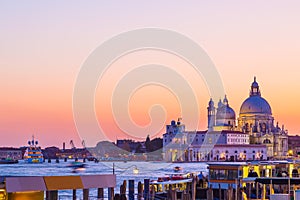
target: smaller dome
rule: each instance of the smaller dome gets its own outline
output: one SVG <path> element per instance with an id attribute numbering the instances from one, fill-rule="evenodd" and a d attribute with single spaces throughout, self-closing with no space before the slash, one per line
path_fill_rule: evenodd
<path id="1" fill-rule="evenodd" d="M 221 120 L 223 119 L 225 120 L 230 119 L 234 119 L 235 121 L 236 117 L 235 112 L 232 108 L 227 105 L 226 107 L 225 105 L 223 106 L 222 107 L 217 109 L 216 119 L 221 119 Z"/>

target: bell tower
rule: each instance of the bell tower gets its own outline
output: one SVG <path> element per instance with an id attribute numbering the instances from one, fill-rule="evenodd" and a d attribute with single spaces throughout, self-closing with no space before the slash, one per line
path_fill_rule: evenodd
<path id="1" fill-rule="evenodd" d="M 214 103 L 212 99 L 212 97 L 210 100 L 207 108 L 208 112 L 208 130 L 212 130 L 213 128 L 214 125 L 215 127 L 216 117 Z"/>

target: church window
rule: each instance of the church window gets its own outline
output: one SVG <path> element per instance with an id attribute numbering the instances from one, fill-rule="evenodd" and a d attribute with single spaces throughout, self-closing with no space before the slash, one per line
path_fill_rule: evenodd
<path id="1" fill-rule="evenodd" d="M 266 123 L 263 123 L 262 126 L 262 132 L 265 133 L 266 131 Z"/>
<path id="2" fill-rule="evenodd" d="M 251 131 L 249 129 L 249 124 L 247 123 L 246 122 L 245 127 L 246 132 L 247 132 Z"/>
<path id="3" fill-rule="evenodd" d="M 271 141 L 268 139 L 266 139 L 262 142 L 265 144 L 271 144 Z"/>

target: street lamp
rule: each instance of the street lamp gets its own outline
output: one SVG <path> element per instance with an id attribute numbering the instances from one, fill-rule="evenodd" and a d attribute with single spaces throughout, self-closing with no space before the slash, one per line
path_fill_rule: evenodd
<path id="1" fill-rule="evenodd" d="M 135 166 L 133 170 L 134 175 L 135 174 L 138 174 L 139 173 L 139 169 Z"/>

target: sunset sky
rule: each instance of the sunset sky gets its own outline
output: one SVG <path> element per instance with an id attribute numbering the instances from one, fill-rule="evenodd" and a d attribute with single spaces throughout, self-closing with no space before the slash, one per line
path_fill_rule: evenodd
<path id="1" fill-rule="evenodd" d="M 250 87 L 255 75 L 260 86 L 262 95 L 270 103 L 275 121 L 285 125 L 290 134 L 300 134 L 300 20 L 300 1 L 188 1 L 114 1 L 15 1 L 0 1 L 0 125 L 0 146 L 24 146 L 34 133 L 42 147 L 51 146 L 61 147 L 64 141 L 69 148 L 69 141 L 74 140 L 76 147 L 81 147 L 81 141 L 85 135 L 77 131 L 73 117 L 72 104 L 73 92 L 76 79 L 84 62 L 96 48 L 111 37 L 130 30 L 151 27 L 175 31 L 190 38 L 204 49 L 215 65 L 219 73 L 231 107 L 235 110 L 237 117 L 242 103 L 248 96 Z M 113 61 L 99 81 L 95 93 L 95 112 L 99 123 L 108 139 L 113 140 L 129 137 L 137 140 L 145 138 L 148 133 L 151 137 L 162 136 L 165 124 L 181 116 L 180 101 L 170 89 L 157 84 L 137 85 L 128 102 L 111 101 L 114 89 L 135 67 L 151 64 L 163 65 L 183 76 L 190 85 L 197 99 L 198 108 L 189 108 L 193 112 L 200 112 L 198 130 L 204 130 L 207 125 L 206 109 L 210 95 L 203 78 L 196 75 L 189 64 L 179 57 L 166 52 L 151 50 L 146 50 L 131 53 Z M 122 117 L 110 109 L 115 103 L 125 103 L 136 130 L 125 134 L 118 125 L 122 126 Z M 151 124 L 151 112 L 156 118 L 152 119 L 153 130 L 146 125 Z M 189 122 L 182 119 L 189 130 Z M 164 106 L 162 108 L 156 109 L 156 105 Z M 164 74 L 167 80 L 169 74 Z M 114 121 L 118 117 L 119 123 Z"/>

